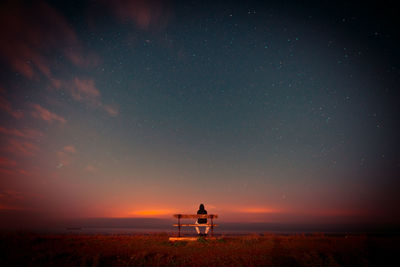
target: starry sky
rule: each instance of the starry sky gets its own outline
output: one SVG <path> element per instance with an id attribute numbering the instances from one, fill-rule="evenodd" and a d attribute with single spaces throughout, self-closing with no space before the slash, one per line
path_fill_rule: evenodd
<path id="1" fill-rule="evenodd" d="M 0 7 L 0 211 L 3 219 L 20 218 L 131 217 L 169 218 L 174 213 L 193 213 L 202 202 L 210 213 L 218 213 L 225 221 L 262 222 L 400 222 L 399 202 L 400 175 L 398 85 L 400 81 L 398 17 L 390 4 L 322 1 L 281 1 L 229 3 L 214 1 L 3 1 Z"/>

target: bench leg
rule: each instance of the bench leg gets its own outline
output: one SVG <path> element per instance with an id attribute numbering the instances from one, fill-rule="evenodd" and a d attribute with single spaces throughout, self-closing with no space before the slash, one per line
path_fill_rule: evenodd
<path id="1" fill-rule="evenodd" d="M 211 236 L 213 236 L 213 218 L 211 218 Z"/>
<path id="2" fill-rule="evenodd" d="M 182 236 L 180 235 L 181 231 L 180 217 L 179 219 L 178 217 L 178 237 Z"/>

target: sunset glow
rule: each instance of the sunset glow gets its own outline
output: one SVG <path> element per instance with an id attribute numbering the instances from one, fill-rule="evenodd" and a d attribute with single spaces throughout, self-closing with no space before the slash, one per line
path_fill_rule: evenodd
<path id="1" fill-rule="evenodd" d="M 171 216 L 173 213 L 173 211 L 171 210 L 143 210 L 141 211 L 137 211 L 130 213 L 133 215 L 143 217 L 159 217 L 167 215 Z"/>
<path id="2" fill-rule="evenodd" d="M 279 211 L 277 210 L 265 208 L 261 208 L 257 207 L 255 208 L 247 208 L 239 210 L 239 212 L 248 213 L 276 213 Z"/>
<path id="3" fill-rule="evenodd" d="M 357 7 L 348 14 L 337 8 L 310 8 L 305 3 L 286 7 L 280 4 L 259 1 L 216 5 L 209 8 L 189 1 L 78 1 L 7 1 L 1 4 L 0 23 L 2 37 L 0 47 L 0 220 L 12 228 L 18 221 L 22 227 L 32 218 L 48 222 L 69 221 L 75 218 L 145 218 L 172 219 L 174 213 L 196 213 L 201 202 L 209 213 L 218 214 L 223 222 L 279 222 L 363 223 L 400 222 L 399 162 L 399 83 L 398 49 L 393 49 L 398 29 L 385 28 Z"/>

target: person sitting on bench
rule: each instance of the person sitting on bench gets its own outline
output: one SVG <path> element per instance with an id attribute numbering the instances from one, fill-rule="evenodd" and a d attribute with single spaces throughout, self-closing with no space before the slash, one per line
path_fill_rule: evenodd
<path id="1" fill-rule="evenodd" d="M 207 214 L 207 211 L 205 209 L 203 204 L 200 204 L 199 209 L 197 212 L 197 214 Z M 199 224 L 199 225 L 203 224 L 207 224 L 207 218 L 198 218 L 195 223 L 195 224 Z M 200 237 L 201 235 L 202 237 L 203 233 L 202 235 L 198 226 L 196 226 L 196 231 Z M 206 227 L 204 235 L 207 235 L 210 228 L 211 227 L 207 226 Z"/>

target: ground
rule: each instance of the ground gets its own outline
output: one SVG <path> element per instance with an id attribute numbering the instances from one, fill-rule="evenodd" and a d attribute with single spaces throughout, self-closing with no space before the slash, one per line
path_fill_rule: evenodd
<path id="1" fill-rule="evenodd" d="M 259 234 L 240 236 L 219 236 L 213 240 L 201 238 L 197 241 L 191 242 L 170 242 L 168 234 L 95 235 L 81 234 L 66 234 L 60 235 L 48 234 L 2 233 L 0 237 L 0 266 L 146 266 L 400 266 L 399 258 L 400 252 L 399 246 L 400 236 L 357 235 L 295 234 L 291 235 Z"/>

